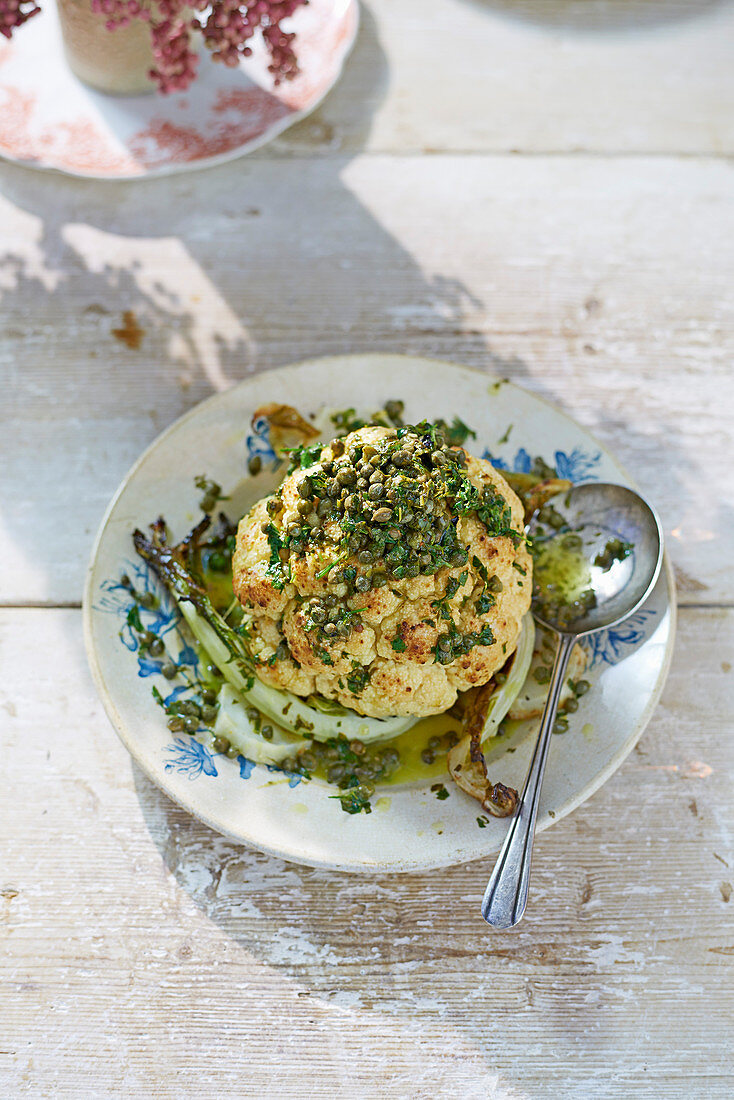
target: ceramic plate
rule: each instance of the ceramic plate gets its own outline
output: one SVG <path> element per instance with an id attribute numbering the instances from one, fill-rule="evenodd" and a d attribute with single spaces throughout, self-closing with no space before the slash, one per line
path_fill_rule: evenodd
<path id="1" fill-rule="evenodd" d="M 293 404 L 303 413 L 353 406 L 368 415 L 392 398 L 404 399 L 406 421 L 458 415 L 478 432 L 472 448 L 502 468 L 525 470 L 538 453 L 574 482 L 600 480 L 632 484 L 624 469 L 580 425 L 532 394 L 478 371 L 439 362 L 391 355 L 363 355 L 316 360 L 257 375 L 199 405 L 163 433 L 143 455 L 122 483 L 103 521 L 92 556 L 85 598 L 85 632 L 90 665 L 109 717 L 132 756 L 152 780 L 186 810 L 229 837 L 292 861 L 350 871 L 403 871 L 440 867 L 492 854 L 500 847 L 508 822 L 482 816 L 480 805 L 447 781 L 450 796 L 440 802 L 430 788 L 435 779 L 377 790 L 373 813 L 349 816 L 321 781 L 303 781 L 246 760 L 217 755 L 186 734 L 170 734 L 151 688 L 167 696 L 172 686 L 160 674 L 161 661 L 140 655 L 126 619 L 132 600 L 118 580 L 127 571 L 138 590 L 152 588 L 162 597 L 159 609 L 143 613 L 143 625 L 160 633 L 183 661 L 195 662 L 172 605 L 131 547 L 131 531 L 163 513 L 176 535 L 184 536 L 198 516 L 194 477 L 204 473 L 234 493 L 228 509 L 237 516 L 276 485 L 283 471 L 269 443 L 267 423 L 250 420 L 255 409 L 269 401 Z M 570 732 L 553 738 L 539 813 L 539 828 L 543 830 L 581 804 L 618 768 L 646 726 L 665 680 L 673 644 L 675 605 L 670 569 L 667 565 L 646 605 L 622 625 L 594 637 L 590 644 L 589 690 L 570 719 Z M 534 726 L 530 723 L 489 753 L 491 779 L 520 789 L 530 759 Z M 247 459 L 260 454 L 264 471 L 254 478 L 247 476 Z"/>
<path id="2" fill-rule="evenodd" d="M 262 44 L 253 43 L 253 55 L 234 70 L 213 61 L 203 48 L 196 83 L 184 94 L 108 95 L 89 88 L 75 77 L 65 62 L 56 8 L 45 8 L 17 31 L 10 43 L 0 37 L 0 156 L 34 167 L 60 170 L 73 175 L 107 179 L 140 178 L 221 163 L 259 147 L 314 110 L 338 79 L 357 32 L 359 10 L 356 0 L 312 0 L 288 21 L 298 35 L 298 54 L 301 71 L 296 79 L 275 87 L 267 69 L 268 59 Z"/>

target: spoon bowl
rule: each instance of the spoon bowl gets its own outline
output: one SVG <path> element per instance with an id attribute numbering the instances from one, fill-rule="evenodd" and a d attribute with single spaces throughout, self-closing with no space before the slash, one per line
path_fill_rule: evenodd
<path id="1" fill-rule="evenodd" d="M 484 896 L 481 913 L 489 925 L 501 929 L 511 928 L 522 919 L 527 901 L 534 834 L 547 755 L 570 656 L 579 637 L 607 628 L 631 616 L 650 595 L 660 572 L 663 553 L 663 534 L 657 515 L 637 493 L 624 486 L 600 483 L 579 484 L 551 501 L 534 516 L 528 528 L 534 556 L 532 612 L 536 620 L 560 636 L 546 702 L 530 767 L 516 810 Z"/>
<path id="2" fill-rule="evenodd" d="M 527 531 L 537 554 L 534 570 L 535 592 L 532 610 L 537 621 L 559 633 L 571 633 L 579 636 L 612 626 L 632 614 L 642 604 L 654 587 L 662 564 L 663 533 L 657 515 L 638 493 L 624 486 L 604 483 L 585 483 L 553 498 L 551 519 L 556 526 L 550 527 L 543 508 L 533 516 Z M 549 599 L 543 582 L 547 572 L 557 588 L 553 595 L 576 597 L 587 592 L 594 596 L 585 608 L 582 601 L 571 617 L 558 613 L 556 599 Z M 550 570 L 543 569 L 543 558 L 549 559 Z"/>

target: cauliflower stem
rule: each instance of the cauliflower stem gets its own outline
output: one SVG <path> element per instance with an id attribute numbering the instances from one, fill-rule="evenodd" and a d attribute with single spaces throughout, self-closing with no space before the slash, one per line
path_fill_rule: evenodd
<path id="1" fill-rule="evenodd" d="M 328 713 L 310 706 L 305 700 L 289 692 L 270 687 L 257 678 L 257 661 L 249 649 L 246 629 L 232 627 L 214 607 L 203 584 L 192 571 L 190 565 L 197 542 L 210 525 L 208 516 L 198 524 L 182 543 L 174 546 L 168 544 L 165 521 L 160 519 L 151 525 L 151 537 L 147 538 L 139 529 L 134 531 L 133 540 L 137 552 L 153 569 L 172 594 L 191 632 L 230 685 L 245 700 L 286 730 L 305 738 L 324 741 L 341 736 L 366 742 L 387 740 L 409 729 L 417 719 L 413 717 L 371 719 L 344 709 L 341 714 Z"/>

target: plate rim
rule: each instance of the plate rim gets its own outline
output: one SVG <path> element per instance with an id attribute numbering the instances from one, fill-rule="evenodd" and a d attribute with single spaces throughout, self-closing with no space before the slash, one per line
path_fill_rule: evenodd
<path id="1" fill-rule="evenodd" d="M 352 874 L 414 873 L 434 870 L 492 857 L 499 849 L 502 842 L 491 842 L 483 852 L 466 855 L 459 854 L 449 862 L 445 860 L 406 859 L 345 865 L 328 859 L 306 858 L 284 853 L 281 849 L 233 832 L 196 808 L 190 800 L 166 786 L 164 774 L 153 776 L 142 760 L 133 737 L 128 737 L 126 725 L 104 682 L 93 638 L 93 588 L 97 556 L 116 504 L 150 454 L 171 434 L 206 407 L 225 401 L 235 390 L 247 388 L 254 379 L 270 374 L 286 375 L 337 361 L 390 360 L 399 359 L 478 374 L 490 385 L 499 382 L 527 395 L 571 422 L 610 458 L 636 489 L 636 483 L 625 467 L 594 434 L 549 399 L 481 367 L 440 359 L 397 352 L 360 352 L 315 357 L 255 372 L 224 390 L 211 394 L 178 417 L 152 440 L 125 474 L 109 502 L 96 532 L 86 569 L 82 604 L 83 636 L 88 666 L 108 720 L 137 767 L 174 804 L 218 834 L 238 844 L 297 865 Z M 668 677 L 675 647 L 677 624 L 677 600 L 673 567 L 665 549 L 661 572 L 664 576 L 670 621 L 663 662 L 646 705 L 630 734 L 603 768 L 553 816 L 541 819 L 536 831 L 543 832 L 573 812 L 596 793 L 621 766 L 644 732 L 658 704 Z"/>

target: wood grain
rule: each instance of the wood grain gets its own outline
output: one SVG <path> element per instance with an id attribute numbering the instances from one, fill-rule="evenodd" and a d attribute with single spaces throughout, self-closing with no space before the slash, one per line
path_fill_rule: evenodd
<path id="1" fill-rule="evenodd" d="M 4 1095 L 166 1097 L 234 1096 L 557 1097 L 560 1086 L 569 1097 L 667 1096 L 730 1096 L 730 993 L 732 874 L 730 774 L 733 754 L 727 709 L 733 673 L 722 661 L 734 644 L 734 612 L 683 611 L 671 678 L 652 724 L 622 768 L 591 800 L 538 839 L 531 902 L 525 923 L 516 932 L 489 934 L 477 911 L 490 864 L 484 861 L 435 873 L 367 879 L 301 868 L 233 845 L 179 811 L 134 768 L 106 721 L 86 671 L 78 611 L 22 610 L 0 612 L 0 713 L 4 730 L 2 835 L 0 1001 Z"/>
<path id="2" fill-rule="evenodd" d="M 0 1097 L 196 1100 L 201 1097 L 513 1100 L 725 1099 L 732 1095 L 732 724 L 734 643 L 734 499 L 731 493 L 734 326 L 733 267 L 734 2 L 713 0 L 367 0 L 358 43 L 342 80 L 315 114 L 251 157 L 210 171 L 144 183 L 104 185 L 0 165 Z M 86 669 L 78 604 L 93 534 L 115 486 L 146 444 L 196 402 L 254 372 L 318 354 L 398 350 L 468 363 L 509 378 L 565 408 L 618 455 L 662 513 L 683 606 L 672 673 L 649 729 L 620 770 L 590 801 L 538 838 L 530 909 L 518 931 L 490 935 L 477 912 L 489 861 L 429 874 L 363 879 L 300 868 L 233 845 L 178 810 L 135 769 L 107 723 Z M 139 349 L 116 336 L 128 310 L 142 331 Z"/>
<path id="3" fill-rule="evenodd" d="M 514 159 L 448 156 L 428 159 L 377 157 L 337 160 L 245 161 L 203 174 L 122 187 L 63 181 L 18 170 L 8 171 L 0 211 L 7 251 L 0 267 L 0 304 L 6 324 L 0 350 L 5 399 L 0 410 L 4 445 L 0 597 L 5 603 L 77 601 L 94 531 L 110 496 L 145 444 L 194 403 L 252 372 L 313 355 L 365 350 L 405 351 L 474 364 L 508 378 L 561 405 L 615 451 L 662 514 L 684 602 L 734 600 L 731 413 L 734 342 L 732 167 L 719 162 L 655 159 L 635 163 L 589 158 Z M 144 333 L 137 351 L 113 335 L 129 309 Z"/>
<path id="4" fill-rule="evenodd" d="M 317 112 L 256 156 L 312 154 L 324 156 L 364 149 L 368 151 L 431 154 L 438 152 L 563 153 L 730 155 L 734 146 L 734 76 L 731 60 L 734 43 L 734 8 L 728 0 L 399 0 L 369 0 L 363 7 L 362 29 L 344 79 Z"/>

